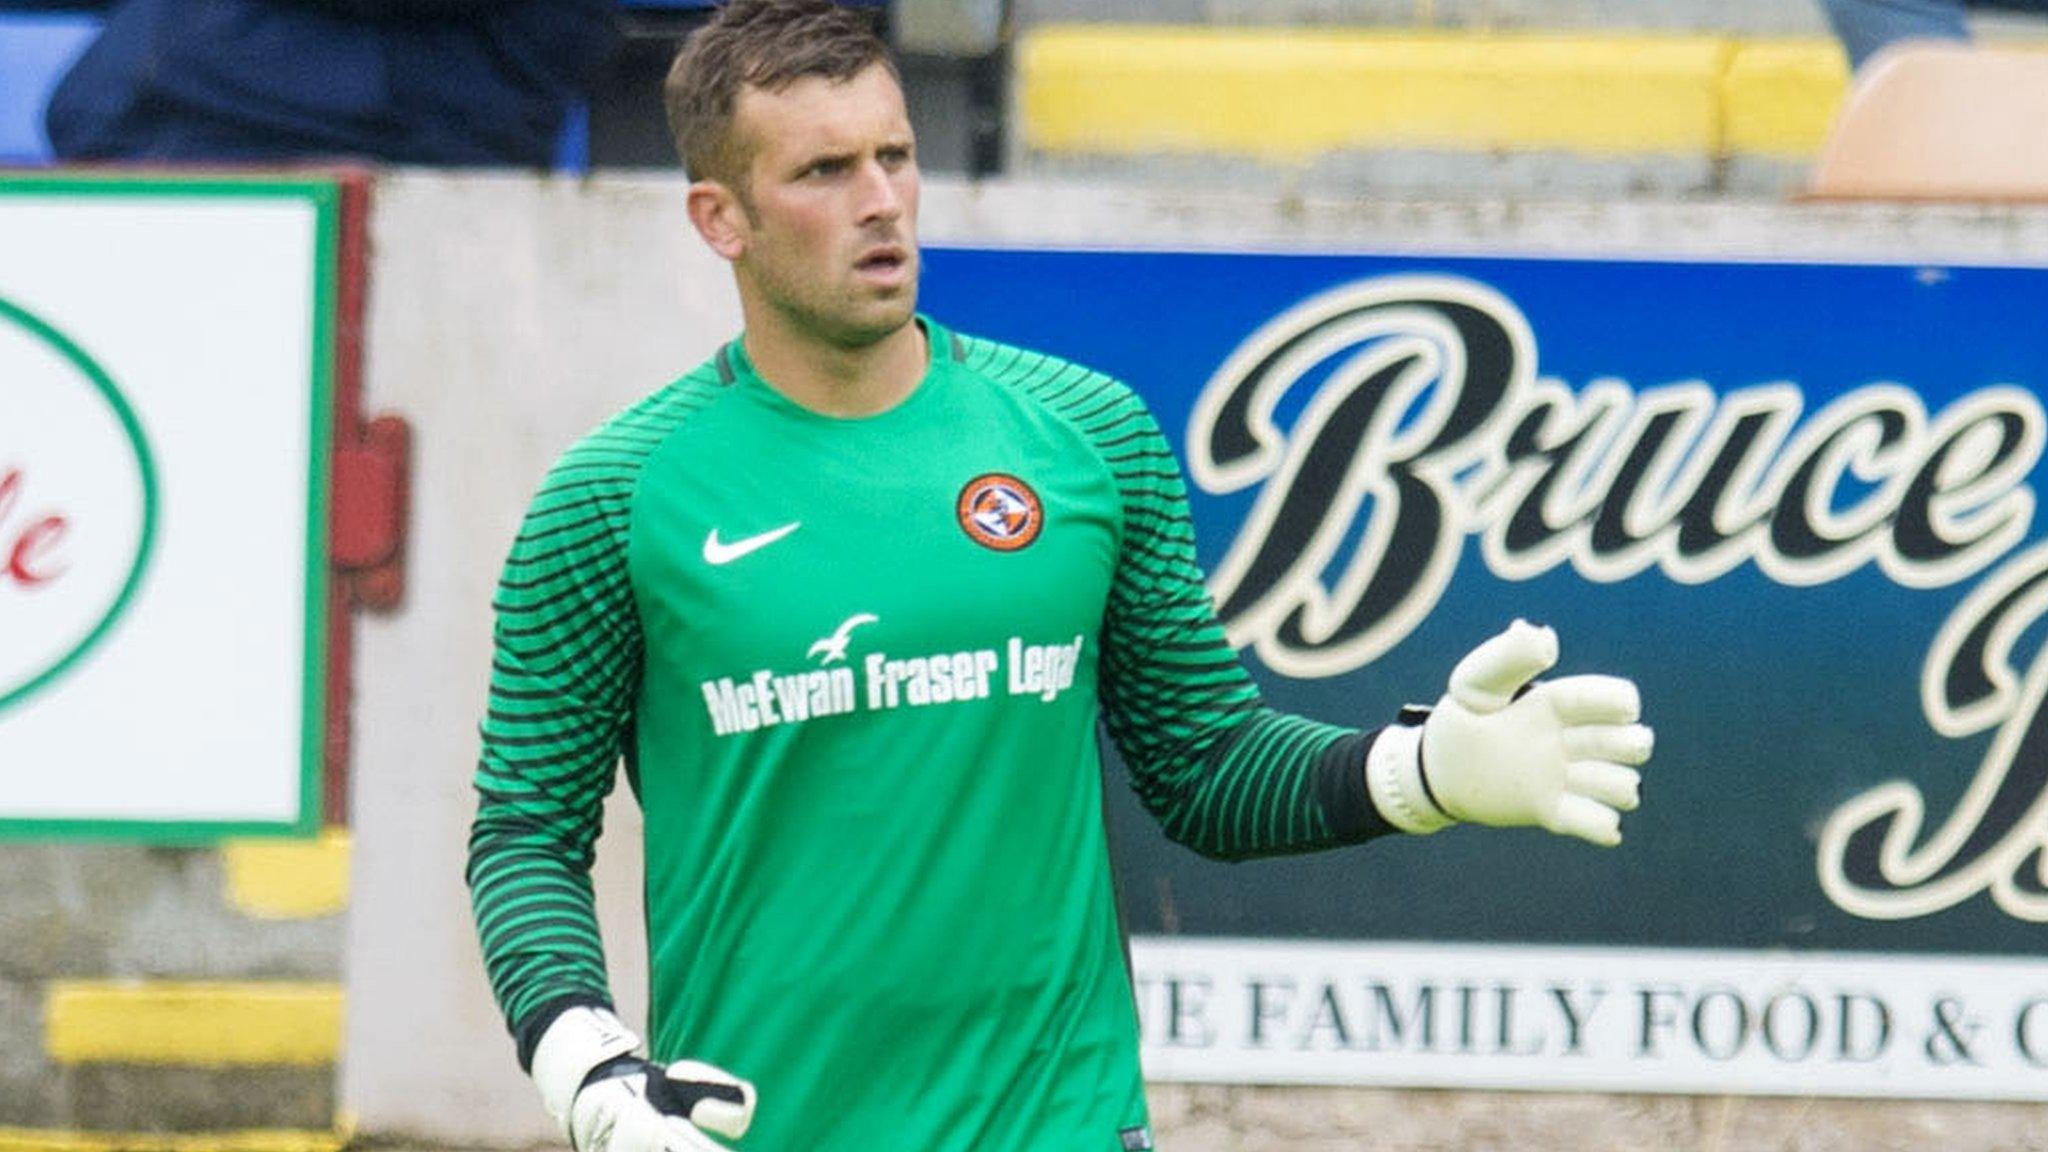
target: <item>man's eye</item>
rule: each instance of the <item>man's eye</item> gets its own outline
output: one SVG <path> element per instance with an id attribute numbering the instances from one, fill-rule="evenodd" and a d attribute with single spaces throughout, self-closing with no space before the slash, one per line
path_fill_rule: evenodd
<path id="1" fill-rule="evenodd" d="M 825 177 L 835 175 L 845 170 L 847 162 L 842 159 L 833 159 L 816 162 L 805 169 L 801 175 L 808 177 Z"/>

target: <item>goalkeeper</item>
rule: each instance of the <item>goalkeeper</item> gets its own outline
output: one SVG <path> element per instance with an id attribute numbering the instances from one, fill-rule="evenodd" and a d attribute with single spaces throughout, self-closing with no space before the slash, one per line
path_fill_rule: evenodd
<path id="1" fill-rule="evenodd" d="M 895 1152 L 1135 1152 L 1152 1147 L 1100 811 L 1097 718 L 1117 743 L 1142 802 L 1180 843 L 1225 861 L 1314 850 L 1454 824 L 1531 825 L 1611 846 L 1651 745 L 1631 683 L 1603 676 L 1536 680 L 1559 656 L 1552 632 L 1518 622 L 1459 662 L 1427 717 L 1363 732 L 1268 710 L 1221 634 L 1196 566 L 1183 484 L 1166 441 L 1140 401 L 1118 382 L 1049 357 L 960 334 L 916 312 L 918 167 L 897 73 L 864 21 L 822 0 L 735 0 L 687 43 L 666 85 L 695 231 L 733 267 L 745 329 L 707 363 L 613 419 L 565 454 L 540 487 L 503 572 L 468 875 L 492 987 L 544 1103 L 579 1152 Z M 620 762 L 644 812 L 651 1007 L 645 1042 L 613 1014 L 588 877 L 605 796 Z"/>

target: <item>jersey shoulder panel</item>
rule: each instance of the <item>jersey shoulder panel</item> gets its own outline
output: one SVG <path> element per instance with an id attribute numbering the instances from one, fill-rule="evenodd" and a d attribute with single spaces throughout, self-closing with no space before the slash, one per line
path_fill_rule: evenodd
<path id="1" fill-rule="evenodd" d="M 1148 553 L 1161 537 L 1191 545 L 1192 531 L 1185 514 L 1186 491 L 1179 464 L 1159 424 L 1141 397 L 1121 380 L 1059 357 L 979 338 L 955 335 L 955 358 L 979 376 L 1024 394 L 1074 428 L 1085 439 L 1102 465 L 1112 474 L 1123 507 L 1124 531 Z"/>
<path id="2" fill-rule="evenodd" d="M 609 518 L 618 517 L 612 528 L 622 533 L 644 462 L 694 414 L 712 405 L 726 391 L 730 378 L 721 365 L 721 355 L 612 416 L 565 451 L 552 466 L 540 494 L 582 502 L 597 501 Z"/>
<path id="3" fill-rule="evenodd" d="M 1116 378 L 1056 356 L 980 338 L 953 334 L 955 358 L 974 375 L 1022 394 L 1075 430 L 1113 478 L 1124 508 L 1126 527 L 1153 528 L 1162 504 L 1185 499 L 1178 464 L 1153 414 L 1134 390 Z"/>
<path id="4" fill-rule="evenodd" d="M 977 337 L 951 333 L 954 357 L 973 374 L 1031 397 L 1032 401 L 1078 428 L 1099 450 L 1130 435 L 1138 424 L 1152 425 L 1150 413 L 1135 392 L 1115 378 L 1060 357 Z"/>
<path id="5" fill-rule="evenodd" d="M 644 461 L 694 412 L 712 402 L 719 393 L 717 374 L 707 365 L 631 405 L 573 444 L 552 465 L 531 500 L 508 555 L 493 603 L 501 624 L 497 630 L 500 664 L 516 664 L 524 675 L 546 673 L 554 689 L 586 705 L 613 713 L 625 706 L 620 662 L 638 659 L 638 624 L 633 605 L 628 560 L 634 496 Z M 609 642 L 599 644 L 588 632 L 599 621 Z"/>

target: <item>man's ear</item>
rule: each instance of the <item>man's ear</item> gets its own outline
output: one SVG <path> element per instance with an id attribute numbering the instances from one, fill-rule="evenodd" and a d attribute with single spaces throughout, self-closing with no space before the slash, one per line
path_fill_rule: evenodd
<path id="1" fill-rule="evenodd" d="M 686 209 L 692 224 L 706 244 L 721 257 L 729 261 L 737 260 L 744 252 L 751 235 L 747 213 L 736 192 L 724 183 L 709 179 L 692 182 L 686 194 Z"/>

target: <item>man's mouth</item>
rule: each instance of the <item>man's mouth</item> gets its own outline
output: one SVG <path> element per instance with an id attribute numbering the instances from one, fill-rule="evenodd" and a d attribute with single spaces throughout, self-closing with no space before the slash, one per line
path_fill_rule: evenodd
<path id="1" fill-rule="evenodd" d="M 909 257 L 907 250 L 893 245 L 871 249 L 856 262 L 856 270 L 866 275 L 893 276 L 906 267 Z"/>

